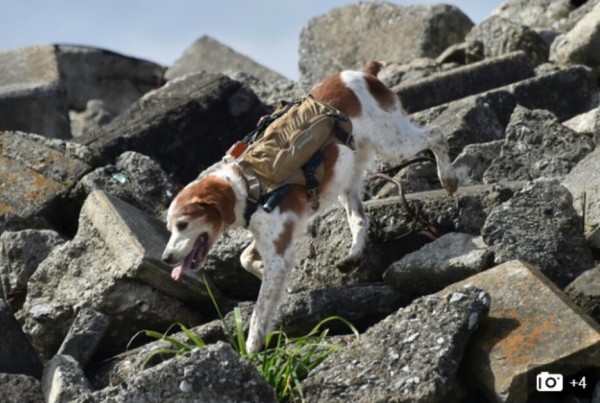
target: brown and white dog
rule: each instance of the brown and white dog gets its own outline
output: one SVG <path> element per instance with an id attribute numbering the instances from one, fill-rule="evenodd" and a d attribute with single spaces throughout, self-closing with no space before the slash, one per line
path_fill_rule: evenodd
<path id="1" fill-rule="evenodd" d="M 328 104 L 344 113 L 351 119 L 356 148 L 355 152 L 341 144 L 331 144 L 324 151 L 324 177 L 319 188 L 319 208 L 316 212 L 309 206 L 305 187 L 293 185 L 292 190 L 270 214 L 259 207 L 251 217 L 248 227 L 255 240 L 241 253 L 241 262 L 244 268 L 262 280 L 259 296 L 252 315 L 246 349 L 251 353 L 259 351 L 263 347 L 265 334 L 271 330 L 271 322 L 286 291 L 286 279 L 294 264 L 294 241 L 305 228 L 311 215 L 324 210 L 338 199 L 345 208 L 352 235 L 352 244 L 348 254 L 340 265 L 347 266 L 358 262 L 365 244 L 369 220 L 363 210 L 361 202 L 362 184 L 367 166 L 376 154 L 385 160 L 401 163 L 424 149 L 430 149 L 436 157 L 438 177 L 448 193 L 452 194 L 457 188 L 457 178 L 451 165 L 446 141 L 438 132 L 418 127 L 412 123 L 403 111 L 398 97 L 375 77 L 382 65 L 372 61 L 361 71 L 344 71 L 326 79 L 314 88 L 311 93 L 314 98 Z M 172 234 L 163 254 L 163 261 L 177 266 L 172 270 L 172 278 L 178 280 L 186 270 L 201 267 L 210 249 L 226 229 L 245 226 L 244 211 L 248 189 L 248 183 L 236 161 L 224 159 L 202 173 L 199 178 L 189 184 L 175 197 L 168 210 L 167 225 Z"/>

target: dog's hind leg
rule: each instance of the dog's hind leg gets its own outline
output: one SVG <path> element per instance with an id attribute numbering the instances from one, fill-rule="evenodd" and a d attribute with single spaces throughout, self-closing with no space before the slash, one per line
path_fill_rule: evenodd
<path id="1" fill-rule="evenodd" d="M 261 258 L 260 254 L 256 248 L 256 242 L 254 241 L 249 245 L 247 246 L 240 256 L 240 261 L 244 269 L 254 275 L 259 279 L 263 279 L 264 268 L 264 264 Z"/>

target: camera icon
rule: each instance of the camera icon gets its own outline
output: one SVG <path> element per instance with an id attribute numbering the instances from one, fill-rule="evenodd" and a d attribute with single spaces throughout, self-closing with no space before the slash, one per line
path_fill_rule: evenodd
<path id="1" fill-rule="evenodd" d="M 542 392 L 561 392 L 563 389 L 563 376 L 560 374 L 552 374 L 548 372 L 542 372 L 536 376 L 536 387 L 537 391 Z"/>

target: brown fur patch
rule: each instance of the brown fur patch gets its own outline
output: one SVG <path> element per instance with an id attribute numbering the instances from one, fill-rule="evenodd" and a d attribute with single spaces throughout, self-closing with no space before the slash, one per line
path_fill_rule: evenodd
<path id="1" fill-rule="evenodd" d="M 362 69 L 362 71 L 366 74 L 372 75 L 376 77 L 381 70 L 384 66 L 384 64 L 378 61 L 370 61 L 364 65 Z"/>
<path id="2" fill-rule="evenodd" d="M 279 206 L 281 212 L 286 212 L 290 211 L 300 216 L 306 207 L 308 201 L 307 200 L 306 188 L 301 185 L 291 185 L 291 190 L 281 202 Z"/>
<path id="3" fill-rule="evenodd" d="M 326 79 L 311 91 L 311 95 L 317 100 L 328 104 L 350 117 L 355 117 L 360 116 L 362 112 L 362 108 L 359 100 L 355 93 L 344 84 L 339 74 L 337 74 Z"/>
<path id="4" fill-rule="evenodd" d="M 235 214 L 234 209 L 236 200 L 234 191 L 229 183 L 225 180 L 212 176 L 208 176 L 183 189 L 177 196 L 175 210 L 178 216 L 186 215 L 195 218 L 203 216 L 208 223 L 216 227 L 220 227 L 224 224 L 231 225 L 235 220 Z"/>
<path id="5" fill-rule="evenodd" d="M 283 255 L 289 246 L 291 242 L 294 228 L 294 224 L 290 219 L 284 223 L 284 227 L 277 240 L 275 240 L 274 244 L 277 255 L 283 256 Z"/>
<path id="6" fill-rule="evenodd" d="M 383 84 L 381 81 L 374 76 L 370 75 L 366 75 L 365 79 L 367 83 L 369 91 L 376 100 L 381 108 L 389 112 L 396 110 L 397 95 Z"/>

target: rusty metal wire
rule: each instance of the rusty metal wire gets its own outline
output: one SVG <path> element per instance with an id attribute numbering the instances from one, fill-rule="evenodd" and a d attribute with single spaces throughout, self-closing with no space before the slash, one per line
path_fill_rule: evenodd
<path id="1" fill-rule="evenodd" d="M 416 232 L 418 224 L 421 224 L 425 229 L 417 233 L 433 240 L 437 239 L 440 231 L 424 217 L 419 206 L 414 210 L 406 199 L 403 185 L 400 181 L 388 175 L 389 172 L 402 169 L 412 164 L 426 161 L 435 162 L 434 160 L 428 157 L 416 157 L 390 169 L 378 172 L 370 175 L 369 179 L 373 179 L 377 178 L 385 180 L 394 184 L 398 190 L 400 202 L 404 209 L 413 220 L 410 230 L 405 233 L 398 235 L 393 239 L 399 239 Z"/>

